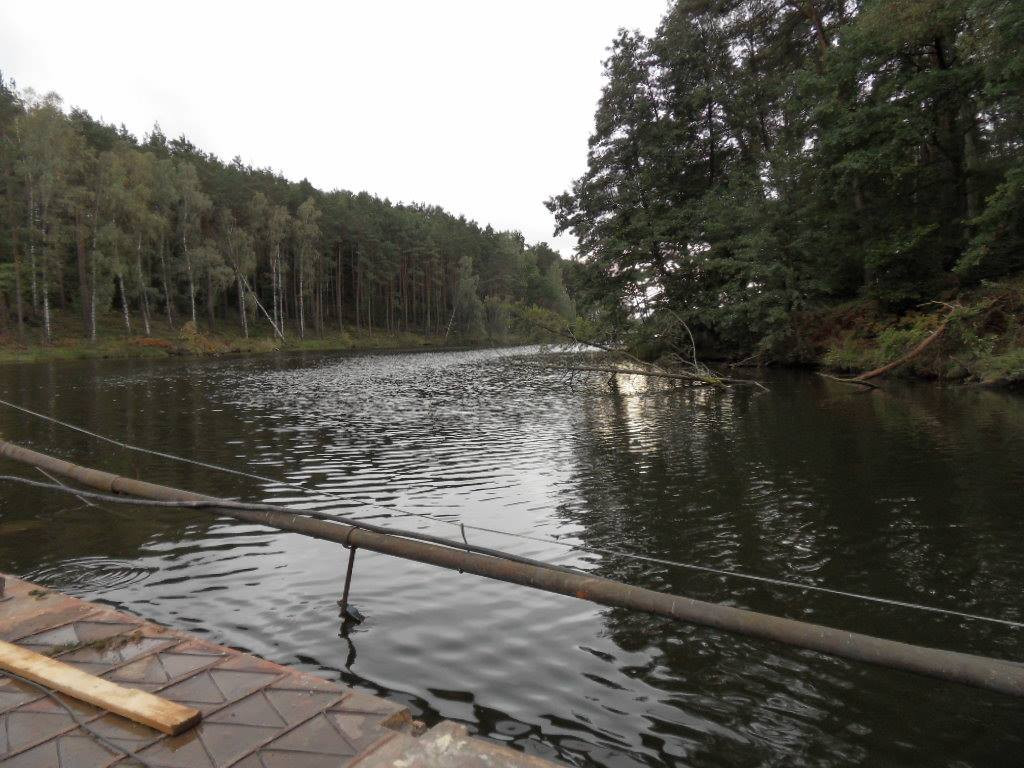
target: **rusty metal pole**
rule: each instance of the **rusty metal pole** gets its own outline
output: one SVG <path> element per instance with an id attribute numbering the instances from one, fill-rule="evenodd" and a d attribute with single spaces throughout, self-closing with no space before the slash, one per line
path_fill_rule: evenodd
<path id="1" fill-rule="evenodd" d="M 356 609 L 349 606 L 349 597 L 352 578 L 357 547 L 350 545 L 345 545 L 349 551 L 349 555 L 342 597 L 338 602 L 339 608 L 339 616 L 344 620 L 350 620 L 360 624 L 363 619 L 362 614 Z"/>
<path id="2" fill-rule="evenodd" d="M 219 515 L 441 567 L 586 600 L 602 605 L 631 609 L 754 638 L 770 640 L 847 659 L 865 662 L 1024 698 L 1024 664 L 1004 660 L 920 646 L 637 587 L 583 573 L 541 567 L 466 551 L 454 540 L 450 547 L 386 534 L 281 511 L 254 511 L 211 506 L 209 511 Z M 0 456 L 45 469 L 101 491 L 163 501 L 214 502 L 225 500 L 87 468 L 0 440 Z"/>

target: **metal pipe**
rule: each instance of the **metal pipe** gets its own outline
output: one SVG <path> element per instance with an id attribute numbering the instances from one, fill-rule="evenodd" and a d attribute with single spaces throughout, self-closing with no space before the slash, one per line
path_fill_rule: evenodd
<path id="1" fill-rule="evenodd" d="M 1016 662 L 919 646 L 690 598 L 662 593 L 580 573 L 544 568 L 463 550 L 455 540 L 448 546 L 413 540 L 284 512 L 210 508 L 217 513 L 232 518 L 415 561 L 586 600 L 603 605 L 644 611 L 652 614 L 754 638 L 770 640 L 847 659 L 864 662 L 1016 696 L 1024 696 L 1024 665 Z M 87 468 L 0 440 L 0 456 L 44 469 L 105 492 L 166 501 L 225 501 L 220 499 Z"/>
<path id="2" fill-rule="evenodd" d="M 352 546 L 349 549 L 349 555 L 342 597 L 339 602 L 340 616 L 345 617 L 347 613 L 350 589 L 354 566 L 354 561 L 358 547 Z"/>

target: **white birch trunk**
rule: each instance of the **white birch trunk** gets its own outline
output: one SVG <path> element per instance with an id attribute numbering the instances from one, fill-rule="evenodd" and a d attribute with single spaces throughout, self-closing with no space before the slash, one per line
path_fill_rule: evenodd
<path id="1" fill-rule="evenodd" d="M 271 258 L 272 284 L 272 302 L 273 322 L 276 328 L 280 327 L 279 323 L 278 306 L 278 278 L 277 274 L 278 270 L 279 246 L 277 250 Z"/>
<path id="2" fill-rule="evenodd" d="M 38 313 L 39 307 L 39 290 L 37 280 L 37 266 L 35 246 L 35 230 L 36 222 L 34 196 L 30 178 L 29 183 L 28 230 L 30 262 L 30 280 L 33 311 Z"/>
<path id="3" fill-rule="evenodd" d="M 91 289 L 90 312 L 90 340 L 95 343 L 97 339 L 96 306 L 96 274 L 95 261 L 91 259 Z"/>
<path id="4" fill-rule="evenodd" d="M 44 248 L 41 254 L 41 275 L 42 281 L 41 286 L 43 310 L 44 333 L 45 341 L 49 344 L 52 340 L 51 317 L 48 286 L 48 274 L 47 255 L 45 247 L 46 241 L 46 230 L 42 230 Z M 42 214 L 41 223 L 44 227 L 47 220 L 47 207 L 44 205 Z"/>
<path id="5" fill-rule="evenodd" d="M 142 250 L 142 241 L 141 236 L 138 238 L 137 255 L 137 268 L 139 285 L 140 303 L 140 308 L 142 313 L 145 335 L 150 336 L 151 332 L 148 303 L 148 299 L 143 270 L 142 258 L 141 254 Z"/>
<path id="6" fill-rule="evenodd" d="M 186 256 L 186 265 L 189 287 L 191 321 L 195 324 L 197 323 L 196 310 L 196 294 L 191 261 Z"/>
<path id="7" fill-rule="evenodd" d="M 304 339 L 304 307 L 303 284 L 303 272 L 301 258 L 300 256 L 298 267 L 298 307 L 299 333 L 300 339 Z"/>
<path id="8" fill-rule="evenodd" d="M 131 336 L 132 333 L 130 317 L 124 283 L 122 274 L 119 272 L 117 276 L 117 280 L 120 296 L 125 326 L 127 335 Z"/>
<path id="9" fill-rule="evenodd" d="M 244 337 L 248 339 L 249 333 L 248 335 L 247 317 L 245 303 L 245 293 L 243 287 L 242 278 L 240 274 L 237 275 L 237 283 L 239 307 L 243 329 Z"/>
<path id="10" fill-rule="evenodd" d="M 173 328 L 173 319 L 171 305 L 171 301 L 169 289 L 169 279 L 164 251 L 163 238 L 161 240 L 160 255 L 162 279 L 165 301 L 165 310 L 169 327 Z"/>

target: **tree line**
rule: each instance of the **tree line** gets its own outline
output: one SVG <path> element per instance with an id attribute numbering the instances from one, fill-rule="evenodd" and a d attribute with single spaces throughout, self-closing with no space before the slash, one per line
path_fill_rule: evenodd
<path id="1" fill-rule="evenodd" d="M 254 323 L 283 339 L 346 330 L 502 337 L 522 310 L 571 318 L 574 308 L 562 284 L 562 258 L 545 244 L 528 245 L 519 233 L 495 231 L 428 205 L 401 205 L 363 193 L 318 190 L 305 180 L 295 183 L 270 170 L 250 167 L 237 158 L 227 163 L 182 138 L 169 140 L 157 126 L 141 140 L 76 108 L 66 112 L 58 96 L 22 92 L 0 75 L 0 329 L 53 339 L 55 310 L 77 314 L 84 337 L 95 341 L 100 331 L 98 316 L 117 311 L 127 335 L 150 335 L 157 320 L 174 328 L 190 322 L 210 330 L 236 329 L 248 336 Z"/>
<path id="2" fill-rule="evenodd" d="M 613 328 L 668 316 L 684 319 L 701 340 L 718 348 L 742 351 L 781 349 L 792 342 L 790 318 L 799 311 L 866 298 L 895 313 L 987 280 L 1021 274 L 1024 266 L 1024 5 L 1019 0 L 675 0 L 652 37 L 622 30 L 611 46 L 584 175 L 548 203 L 561 229 L 577 236 L 581 261 L 570 277 L 581 312 Z"/>

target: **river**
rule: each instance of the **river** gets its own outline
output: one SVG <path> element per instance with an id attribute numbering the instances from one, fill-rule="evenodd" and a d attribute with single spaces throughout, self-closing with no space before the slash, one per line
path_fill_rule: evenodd
<path id="1" fill-rule="evenodd" d="M 0 435 L 74 461 L 199 491 L 359 515 L 378 523 L 460 537 L 456 522 L 525 534 L 529 540 L 466 529 L 470 541 L 589 570 L 630 583 L 926 645 L 1024 661 L 1024 630 L 744 580 L 605 553 L 579 553 L 573 544 L 757 574 L 1022 621 L 1024 617 L 1024 397 L 989 390 L 892 383 L 870 394 L 805 373 L 771 372 L 767 392 L 678 389 L 637 379 L 568 383 L 556 373 L 520 365 L 535 351 L 516 349 L 408 354 L 306 355 L 209 360 L 105 361 L 0 367 L 0 396 L 128 442 L 281 480 L 267 484 L 124 450 L 0 408 Z M 90 507 L 66 496 L 4 484 L 0 489 L 0 569 L 389 697 L 429 723 L 448 718 L 529 752 L 581 766 L 1018 766 L 1024 763 L 1024 704 L 1008 697 L 490 581 L 360 551 L 351 596 L 367 620 L 341 634 L 337 610 L 346 560 L 342 547 L 185 511 Z"/>

